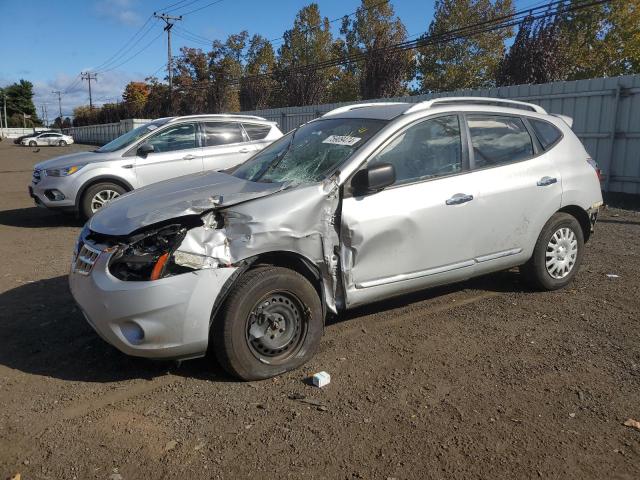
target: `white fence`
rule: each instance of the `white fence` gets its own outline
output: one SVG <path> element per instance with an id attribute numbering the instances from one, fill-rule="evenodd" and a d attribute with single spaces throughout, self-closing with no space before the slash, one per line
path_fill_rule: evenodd
<path id="1" fill-rule="evenodd" d="M 30 127 L 26 128 L 23 128 L 6 128 L 0 129 L 0 136 L 7 138 L 16 138 L 24 135 L 33 134 L 34 132 L 34 128 Z M 35 127 L 35 132 L 47 131 L 53 130 L 45 127 Z"/>
<path id="2" fill-rule="evenodd" d="M 147 119 L 127 119 L 114 123 L 75 127 L 63 129 L 64 133 L 72 136 L 75 142 L 101 145 L 105 144 L 121 135 L 150 121 L 152 121 Z"/>

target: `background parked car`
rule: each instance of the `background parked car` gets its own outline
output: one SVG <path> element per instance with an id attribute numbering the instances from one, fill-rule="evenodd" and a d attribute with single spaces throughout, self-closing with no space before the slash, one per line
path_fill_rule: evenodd
<path id="1" fill-rule="evenodd" d="M 141 126 L 117 138 L 94 151 L 57 157 L 36 165 L 29 191 L 36 204 L 50 208 L 78 211 L 87 219 L 109 201 L 129 191 L 157 182 L 199 172 L 227 170 L 238 165 L 280 137 L 282 133 L 275 123 L 260 117 L 244 115 L 195 115 L 191 116 L 162 118 Z"/>
<path id="2" fill-rule="evenodd" d="M 24 135 L 18 137 L 14 139 L 14 144 L 20 145 L 22 141 L 23 140 L 32 137 L 37 136 L 42 133 L 45 133 L 41 131 L 34 131 L 34 132 Z"/>
<path id="3" fill-rule="evenodd" d="M 21 140 L 22 145 L 34 147 L 37 146 L 66 146 L 75 142 L 71 136 L 53 132 L 44 132 Z"/>

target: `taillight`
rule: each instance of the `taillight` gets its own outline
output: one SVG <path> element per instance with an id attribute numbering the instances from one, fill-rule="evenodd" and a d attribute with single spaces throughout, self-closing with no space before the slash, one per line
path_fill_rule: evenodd
<path id="1" fill-rule="evenodd" d="M 599 180 L 599 181 L 603 181 L 603 176 L 601 171 L 596 161 L 591 158 L 592 157 L 587 157 L 586 161 L 593 167 L 597 176 Z"/>

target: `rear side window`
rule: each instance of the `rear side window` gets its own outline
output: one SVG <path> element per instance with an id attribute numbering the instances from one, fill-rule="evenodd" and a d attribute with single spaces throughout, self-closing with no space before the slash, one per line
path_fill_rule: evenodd
<path id="1" fill-rule="evenodd" d="M 532 140 L 521 118 L 511 116 L 477 115 L 469 115 L 467 119 L 473 150 L 475 168 L 481 168 L 519 161 L 532 157 L 534 153 Z"/>
<path id="2" fill-rule="evenodd" d="M 264 139 L 267 136 L 271 129 L 270 125 L 253 124 L 247 123 L 242 123 L 243 126 L 251 141 Z"/>
<path id="3" fill-rule="evenodd" d="M 204 146 L 208 147 L 213 146 L 217 146 L 243 142 L 244 140 L 240 126 L 240 124 L 235 122 L 212 122 L 203 124 L 204 130 Z"/>
<path id="4" fill-rule="evenodd" d="M 547 122 L 539 120 L 529 119 L 535 133 L 543 148 L 546 150 L 553 146 L 562 136 L 562 132 L 553 125 Z"/>

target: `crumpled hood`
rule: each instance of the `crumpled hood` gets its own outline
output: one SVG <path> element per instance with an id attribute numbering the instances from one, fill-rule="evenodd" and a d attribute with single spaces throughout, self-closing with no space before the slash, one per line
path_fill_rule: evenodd
<path id="1" fill-rule="evenodd" d="M 41 169 L 59 168 L 62 167 L 71 166 L 75 164 L 83 164 L 100 161 L 112 160 L 112 159 L 103 154 L 91 152 L 80 152 L 61 156 L 36 164 L 34 168 Z"/>
<path id="2" fill-rule="evenodd" d="M 210 171 L 181 177 L 153 184 L 131 192 L 116 199 L 100 210 L 90 219 L 89 228 L 93 231 L 104 234 L 120 236 L 127 235 L 140 228 L 177 217 L 202 213 L 220 206 L 227 206 L 274 193 L 284 188 L 282 183 L 260 183 L 247 181 L 221 172 Z"/>

